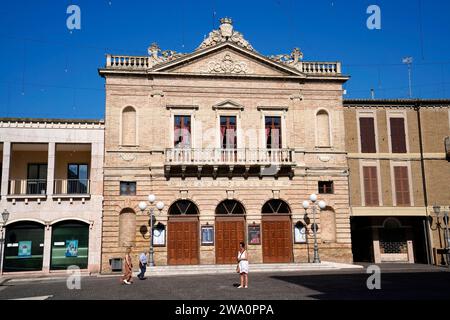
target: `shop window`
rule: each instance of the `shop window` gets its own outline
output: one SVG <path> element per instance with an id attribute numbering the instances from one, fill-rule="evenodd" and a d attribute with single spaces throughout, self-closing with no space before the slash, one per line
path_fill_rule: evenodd
<path id="1" fill-rule="evenodd" d="M 3 272 L 29 271 L 42 271 L 44 243 L 44 226 L 40 224 L 32 222 L 25 222 L 23 223 L 17 223 L 7 226 L 6 229 L 4 253 Z"/>
<path id="2" fill-rule="evenodd" d="M 51 261 L 51 270 L 66 270 L 69 266 L 73 265 L 77 266 L 81 269 L 87 269 L 88 265 L 89 230 L 89 226 L 85 223 L 73 221 L 71 221 L 56 223 L 52 228 Z"/>

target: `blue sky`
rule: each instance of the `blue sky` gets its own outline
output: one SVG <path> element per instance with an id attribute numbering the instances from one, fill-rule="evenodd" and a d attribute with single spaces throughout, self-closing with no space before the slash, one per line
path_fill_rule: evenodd
<path id="1" fill-rule="evenodd" d="M 450 98 L 450 0 L 374 0 L 370 1 L 328 0 L 305 1 L 285 0 L 200 0 L 196 1 L 180 0 L 165 1 L 133 0 L 15 0 L 1 3 L 0 10 L 1 71 L 0 76 L 0 117 L 37 117 L 104 118 L 104 80 L 98 76 L 97 69 L 105 64 L 105 53 L 145 55 L 149 44 L 156 41 L 161 48 L 185 52 L 193 51 L 211 30 L 218 25 L 218 18 L 226 16 L 233 17 L 235 29 L 241 32 L 257 51 L 266 55 L 291 52 L 293 47 L 300 47 L 306 60 L 342 61 L 345 72 L 352 77 L 346 85 L 347 93 L 346 98 L 368 98 L 372 87 L 377 98 L 406 98 L 408 94 L 408 75 L 406 66 L 401 63 L 403 56 L 413 56 L 413 96 L 420 98 Z M 66 9 L 71 3 L 81 7 L 81 29 L 70 33 L 66 26 Z M 369 30 L 366 26 L 367 6 L 377 4 L 381 9 L 381 30 Z"/>

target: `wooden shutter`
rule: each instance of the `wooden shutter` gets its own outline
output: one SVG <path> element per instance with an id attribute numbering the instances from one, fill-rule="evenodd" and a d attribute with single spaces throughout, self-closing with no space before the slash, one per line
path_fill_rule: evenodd
<path id="1" fill-rule="evenodd" d="M 359 118 L 360 126 L 360 130 L 361 152 L 363 153 L 376 153 L 375 132 L 374 122 L 374 118 L 371 118 L 365 117 L 363 118 Z"/>
<path id="2" fill-rule="evenodd" d="M 392 152 L 395 153 L 406 153 L 406 147 L 405 130 L 404 119 L 402 118 L 390 118 L 390 126 L 391 140 Z"/>
<path id="3" fill-rule="evenodd" d="M 374 166 L 364 166 L 363 169 L 364 188 L 365 200 L 365 205 L 368 206 L 378 206 L 379 204 L 378 188 L 377 173 L 377 168 Z"/>
<path id="4" fill-rule="evenodd" d="M 396 204 L 399 206 L 405 206 L 410 205 L 409 183 L 408 176 L 408 172 L 407 167 L 403 166 L 395 166 L 394 169 L 395 188 L 396 196 Z"/>

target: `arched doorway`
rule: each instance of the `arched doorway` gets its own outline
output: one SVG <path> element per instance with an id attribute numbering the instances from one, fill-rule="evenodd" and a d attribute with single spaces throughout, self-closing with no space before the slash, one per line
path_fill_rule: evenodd
<path id="1" fill-rule="evenodd" d="M 285 201 L 278 199 L 271 199 L 264 204 L 262 208 L 262 237 L 263 263 L 287 263 L 292 262 L 292 235 L 291 210 L 289 206 Z"/>
<path id="2" fill-rule="evenodd" d="M 382 227 L 378 229 L 379 235 L 379 240 L 380 254 L 381 262 L 407 262 L 411 259 L 413 262 L 413 253 L 409 250 L 408 246 L 407 235 L 407 228 L 401 224 L 401 222 L 397 218 L 389 217 L 384 220 Z"/>
<path id="3" fill-rule="evenodd" d="M 192 201 L 186 200 L 178 200 L 169 207 L 168 213 L 169 217 L 167 230 L 168 234 L 168 265 L 192 265 L 199 264 L 199 211 L 197 206 Z"/>
<path id="4" fill-rule="evenodd" d="M 216 207 L 215 230 L 215 237 L 216 241 L 215 248 L 216 264 L 229 264 L 236 263 L 237 255 L 239 248 L 239 244 L 241 241 L 245 241 L 245 208 L 238 200 L 224 200 Z"/>
<path id="5" fill-rule="evenodd" d="M 44 225 L 35 222 L 27 221 L 10 224 L 6 226 L 3 269 L 4 272 L 31 271 L 38 271 L 42 270 L 43 264 L 44 238 Z"/>
<path id="6" fill-rule="evenodd" d="M 88 265 L 89 245 L 89 225 L 83 222 L 70 220 L 56 223 L 52 227 L 52 236 L 51 257 L 50 270 L 66 270 L 69 266 L 74 265 L 78 266 L 81 269 L 87 269 Z"/>

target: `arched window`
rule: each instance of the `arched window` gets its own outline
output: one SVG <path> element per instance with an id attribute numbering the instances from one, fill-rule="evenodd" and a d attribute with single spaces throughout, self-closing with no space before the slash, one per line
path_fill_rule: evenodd
<path id="1" fill-rule="evenodd" d="M 133 209 L 127 208 L 122 210 L 119 216 L 119 245 L 124 247 L 133 246 L 135 241 L 136 235 L 136 215 Z"/>
<path id="2" fill-rule="evenodd" d="M 389 217 L 390 218 L 386 218 L 383 223 L 383 227 L 386 229 L 397 229 L 401 228 L 401 224 L 399 220 L 395 218 Z"/>
<path id="3" fill-rule="evenodd" d="M 291 210 L 289 206 L 285 201 L 278 199 L 271 199 L 264 204 L 262 208 L 262 213 L 265 214 L 290 214 Z"/>
<path id="4" fill-rule="evenodd" d="M 71 265 L 75 265 L 82 269 L 88 268 L 89 244 L 89 225 L 86 223 L 74 220 L 65 220 L 52 225 L 51 257 L 50 268 L 53 270 L 66 270 Z M 61 243 L 65 243 L 65 247 L 61 251 Z"/>
<path id="5" fill-rule="evenodd" d="M 187 200 L 178 200 L 171 205 L 168 211 L 169 216 L 170 215 L 198 215 L 199 213 L 198 207 L 191 201 Z"/>
<path id="6" fill-rule="evenodd" d="M 122 115 L 122 145 L 128 145 L 133 146 L 137 144 L 136 141 L 136 131 L 137 133 L 136 127 L 137 123 L 136 116 L 136 111 L 133 107 L 129 106 L 123 110 Z"/>
<path id="7" fill-rule="evenodd" d="M 317 127 L 316 132 L 316 140 L 317 146 L 326 147 L 331 145 L 330 136 L 330 130 L 329 115 L 326 110 L 321 110 L 317 113 L 316 118 L 316 123 Z"/>
<path id="8" fill-rule="evenodd" d="M 245 214 L 245 209 L 243 205 L 239 202 L 235 200 L 223 200 L 216 208 L 216 213 L 217 215 L 238 214 Z"/>

